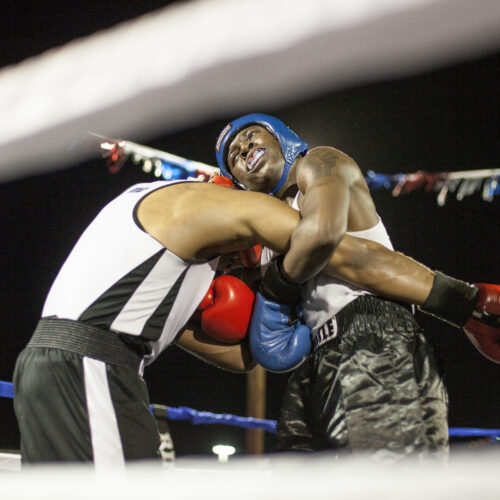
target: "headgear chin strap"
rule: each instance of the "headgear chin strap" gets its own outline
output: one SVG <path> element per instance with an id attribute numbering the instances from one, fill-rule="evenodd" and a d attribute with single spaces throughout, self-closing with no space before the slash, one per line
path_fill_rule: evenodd
<path id="1" fill-rule="evenodd" d="M 299 154 L 304 154 L 308 151 L 308 147 L 307 143 L 300 139 L 297 134 L 290 129 L 279 119 L 269 115 L 257 113 L 252 113 L 238 118 L 231 122 L 223 129 L 218 138 L 216 144 L 216 159 L 222 175 L 231 178 L 240 188 L 247 189 L 233 177 L 229 170 L 227 163 L 227 149 L 237 133 L 241 130 L 253 124 L 263 125 L 279 142 L 285 161 L 283 172 L 278 182 L 270 192 L 274 196 L 284 184 L 288 176 L 291 167 Z"/>

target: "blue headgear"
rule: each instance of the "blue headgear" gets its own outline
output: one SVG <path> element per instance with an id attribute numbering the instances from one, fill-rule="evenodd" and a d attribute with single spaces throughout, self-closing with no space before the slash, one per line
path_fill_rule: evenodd
<path id="1" fill-rule="evenodd" d="M 272 116 L 258 113 L 253 113 L 238 118 L 231 122 L 223 129 L 218 138 L 216 144 L 216 159 L 222 175 L 231 178 L 239 187 L 246 188 L 230 174 L 227 162 L 227 149 L 237 133 L 241 130 L 253 124 L 263 125 L 279 142 L 285 161 L 285 163 L 282 175 L 276 186 L 272 189 L 270 194 L 275 194 L 282 187 L 285 182 L 291 167 L 299 154 L 305 154 L 308 149 L 307 143 L 303 141 L 289 128 L 280 120 Z"/>

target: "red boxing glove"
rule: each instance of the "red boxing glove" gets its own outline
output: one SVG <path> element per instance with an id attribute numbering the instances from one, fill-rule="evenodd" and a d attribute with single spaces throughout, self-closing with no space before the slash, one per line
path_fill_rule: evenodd
<path id="1" fill-rule="evenodd" d="M 201 322 L 202 330 L 210 337 L 220 342 L 231 344 L 239 342 L 246 336 L 254 302 L 254 293 L 244 282 L 231 275 L 223 275 L 214 279 L 207 293 L 198 307 L 198 311 L 201 311 Z"/>
<path id="2" fill-rule="evenodd" d="M 500 364 L 500 285 L 478 283 L 473 285 L 479 289 L 477 297 L 476 308 L 471 317 L 463 327 L 467 336 L 475 347 L 486 357 L 492 361 Z"/>
<path id="3" fill-rule="evenodd" d="M 244 266 L 248 268 L 253 268 L 259 263 L 261 255 L 262 250 L 262 246 L 259 244 L 255 245 L 255 246 L 245 249 L 239 251 L 240 258 Z"/>
<path id="4" fill-rule="evenodd" d="M 213 174 L 208 181 L 208 183 L 211 183 L 219 185 L 230 188 L 232 188 L 236 189 L 236 187 L 231 179 L 227 177 L 219 175 Z"/>

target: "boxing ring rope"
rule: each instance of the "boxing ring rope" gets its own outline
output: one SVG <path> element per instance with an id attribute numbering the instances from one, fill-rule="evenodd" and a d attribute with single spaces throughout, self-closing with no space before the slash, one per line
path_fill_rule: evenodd
<path id="1" fill-rule="evenodd" d="M 151 405 L 152 413 L 162 412 L 170 420 L 186 420 L 195 425 L 204 424 L 222 424 L 239 427 L 247 429 L 263 429 L 267 432 L 276 433 L 276 421 L 272 420 L 238 416 L 230 414 L 219 414 L 203 411 L 198 411 L 188 407 L 172 407 L 156 404 Z M 449 433 L 450 437 L 490 437 L 492 442 L 496 441 L 500 441 L 500 429 L 457 428 L 450 428 Z M 11 398 L 15 397 L 12 383 L 0 380 L 0 397 Z"/>
<path id="2" fill-rule="evenodd" d="M 382 189 L 391 190 L 393 197 L 409 193 L 418 188 L 424 188 L 426 192 L 432 191 L 437 192 L 437 202 L 439 206 L 444 206 L 448 195 L 456 191 L 456 197 L 458 201 L 481 190 L 483 200 L 491 202 L 495 196 L 500 196 L 500 168 L 451 172 L 434 172 L 418 171 L 414 173 L 382 174 L 368 171 L 365 179 L 370 190 L 375 191 Z M 200 180 L 207 180 L 211 175 L 219 173 L 219 169 L 207 164 L 190 160 L 167 152 L 149 147 L 130 141 L 119 139 L 110 139 L 98 134 L 90 134 L 101 141 L 99 146 L 102 156 L 106 161 L 108 170 L 112 173 L 118 173 L 126 161 L 142 167 L 143 171 L 168 180 L 194 178 Z"/>
<path id="3" fill-rule="evenodd" d="M 323 92 L 377 79 L 402 76 L 487 53 L 500 47 L 500 3 L 496 0 L 360 0 L 291 2 L 287 0 L 255 0 L 252 5 L 232 0 L 201 0 L 181 3 L 67 45 L 0 71 L 0 108 L 7 124 L 0 137 L 0 182 L 67 166 L 87 156 L 76 148 L 72 157 L 66 147 L 84 130 L 98 130 L 104 134 L 144 140 L 158 134 L 257 109 L 271 109 Z M 130 499 L 167 493 L 178 500 L 238 495 L 239 500 L 282 498 L 302 500 L 311 495 L 339 500 L 356 500 L 360 498 L 420 500 L 424 498 L 497 500 L 499 491 L 498 454 L 471 452 L 445 470 L 435 466 L 382 469 L 358 460 L 332 461 L 330 456 L 280 462 L 272 471 L 263 468 L 263 461 L 252 461 L 253 472 L 236 461 L 223 466 L 223 473 L 214 475 L 214 469 L 197 471 L 196 481 L 187 472 L 158 477 L 157 469 L 142 468 L 125 477 L 111 473 L 96 479 L 93 471 L 63 467 L 25 471 L 21 482 L 17 474 L 2 474 L 0 497 L 22 500 L 110 498 Z M 12 383 L 0 381 L 0 397 L 13 397 Z M 267 22 L 279 18 L 279 30 Z M 236 20 L 245 19 L 245 30 Z M 194 419 L 195 409 L 185 414 Z"/>
<path id="4" fill-rule="evenodd" d="M 263 429 L 268 432 L 276 433 L 276 421 L 265 419 L 259 419 L 251 417 L 243 417 L 230 414 L 217 414 L 210 412 L 202 411 L 198 411 L 188 407 L 170 407 L 162 405 L 152 404 L 153 411 L 161 410 L 165 410 L 167 419 L 172 420 L 189 420 L 193 425 L 204 424 L 222 424 L 239 427 L 247 429 Z"/>
<path id="5" fill-rule="evenodd" d="M 75 149 L 73 158 L 68 156 L 67 145 L 84 130 L 97 130 L 107 135 L 143 138 L 249 110 L 272 108 L 359 83 L 403 76 L 495 51 L 500 47 L 500 3 L 496 0 L 355 0 L 293 2 L 293 7 L 288 0 L 254 0 L 251 10 L 244 2 L 229 0 L 200 0 L 174 4 L 34 57 L 0 71 L 0 107 L 9 124 L 0 135 L 0 179 L 7 180 L 63 166 L 84 158 L 84 152 Z M 242 29 L 240 19 L 248 29 Z"/>

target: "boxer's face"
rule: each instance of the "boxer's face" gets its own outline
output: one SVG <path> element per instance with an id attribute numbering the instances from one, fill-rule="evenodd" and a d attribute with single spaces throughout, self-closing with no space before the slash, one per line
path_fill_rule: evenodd
<path id="1" fill-rule="evenodd" d="M 267 193 L 278 183 L 284 168 L 284 158 L 278 141 L 266 128 L 259 125 L 253 125 L 244 129 L 237 134 L 231 143 L 228 150 L 227 162 L 232 175 L 241 183 L 250 190 Z"/>

